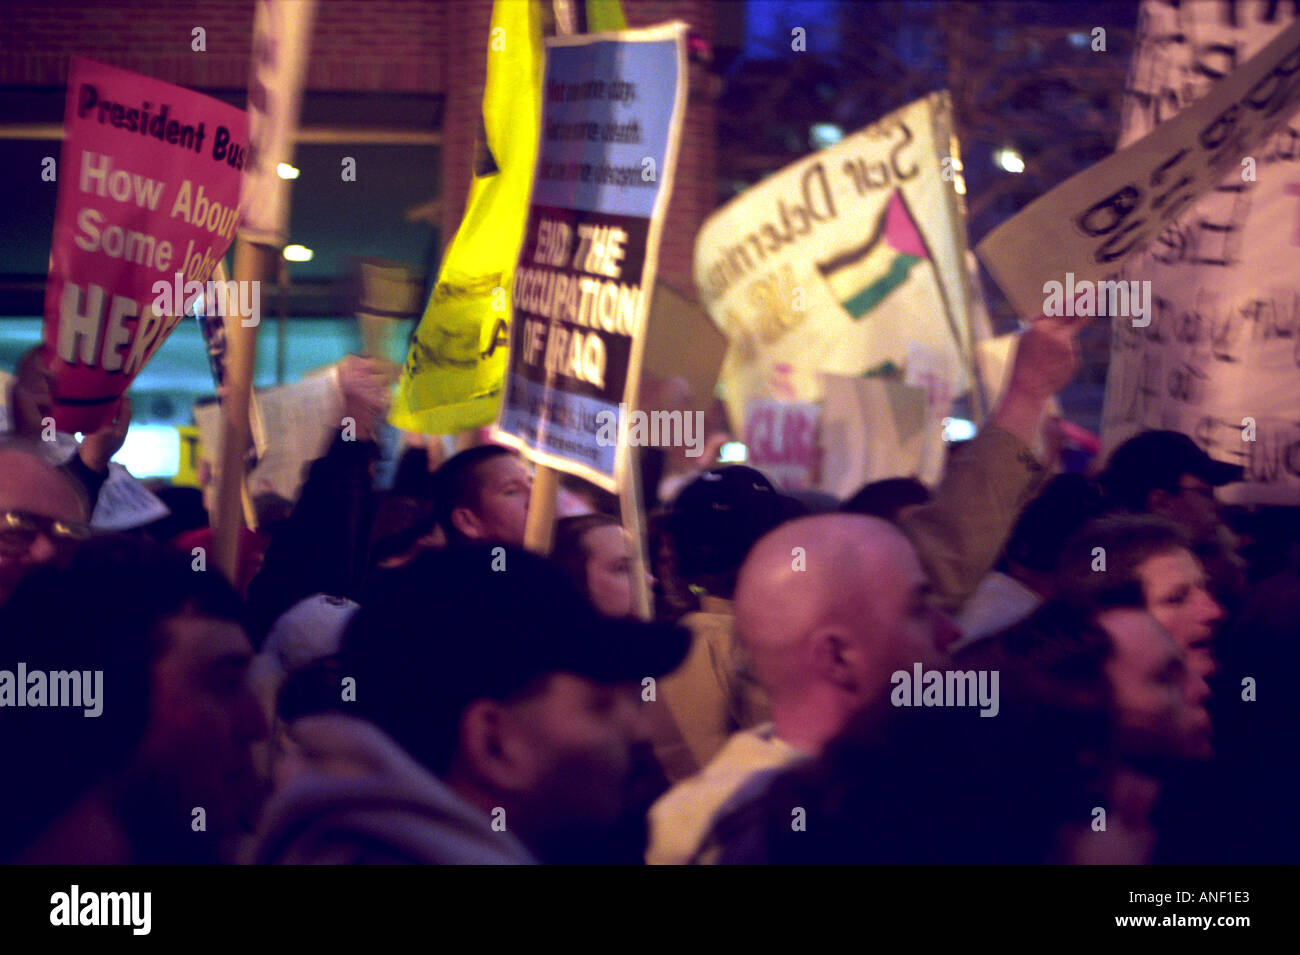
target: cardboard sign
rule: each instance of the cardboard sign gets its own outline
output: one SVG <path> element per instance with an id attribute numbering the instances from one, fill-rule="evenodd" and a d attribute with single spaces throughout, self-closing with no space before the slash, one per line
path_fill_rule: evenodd
<path id="1" fill-rule="evenodd" d="M 54 372 L 54 416 L 60 431 L 95 431 L 109 418 L 120 395 L 183 317 L 171 289 L 190 282 L 205 283 L 232 241 L 237 228 L 240 179 L 249 140 L 245 113 L 211 98 L 117 68 L 74 57 L 70 67 L 50 270 L 45 300 L 45 355 Z"/>
<path id="2" fill-rule="evenodd" d="M 627 447 L 628 408 L 635 408 L 649 302 L 661 230 L 669 199 L 686 96 L 685 24 L 673 23 L 649 29 L 555 38 L 547 42 L 541 142 L 524 244 L 515 274 L 506 396 L 495 436 L 539 463 L 586 478 L 613 493 L 626 465 L 617 447 Z"/>
<path id="3" fill-rule="evenodd" d="M 942 474 L 945 450 L 941 439 L 936 446 L 932 435 L 943 430 L 940 422 L 933 419 L 924 389 L 910 386 L 895 378 L 825 375 L 821 431 L 822 457 L 821 490 L 846 500 L 867 483 L 893 477 L 915 477 L 933 486 Z"/>
<path id="4" fill-rule="evenodd" d="M 1231 173 L 1240 178 L 1242 162 L 1300 103 L 1300 21 L 1282 31 L 1258 53 L 1217 83 L 1195 104 L 1141 138 L 1050 191 L 990 233 L 977 247 L 977 252 L 1022 319 L 1043 313 L 1050 283 L 1105 281 L 1197 200 Z"/>
<path id="5" fill-rule="evenodd" d="M 938 361 L 926 370 L 956 397 L 971 387 L 970 296 L 965 266 L 964 221 L 955 185 L 960 178 L 947 93 L 935 93 L 893 112 L 871 126 L 772 175 L 727 204 L 706 221 L 695 242 L 694 273 L 701 300 L 731 343 L 720 379 L 733 427 L 741 425 L 747 404 L 757 398 L 809 402 L 822 397 L 821 372 L 855 376 L 888 362 L 903 368 L 915 342 Z"/>
<path id="6" fill-rule="evenodd" d="M 719 373 L 727 348 L 727 342 L 697 302 L 660 280 L 655 285 L 647 331 L 642 373 L 647 378 L 664 382 L 674 379 L 682 379 L 686 385 L 685 405 L 692 410 L 709 413 L 715 401 L 714 395 Z"/>
<path id="7" fill-rule="evenodd" d="M 1213 457 L 1246 467 L 1246 480 L 1220 492 L 1227 501 L 1300 505 L 1300 271 L 1300 119 L 1293 104 L 1278 115 L 1287 121 L 1251 151 L 1235 154 L 1227 175 L 1169 225 L 1127 265 L 1122 277 L 1150 282 L 1154 307 L 1150 324 L 1144 328 L 1115 319 L 1101 433 L 1105 454 L 1142 429 L 1174 429 L 1191 436 Z M 1284 41 L 1293 45 L 1298 25 L 1289 6 L 1270 15 L 1264 5 L 1240 6 L 1230 22 L 1221 3 L 1190 4 L 1176 9 L 1161 3 L 1147 3 L 1126 102 L 1121 144 L 1160 134 L 1189 114 L 1203 112 L 1206 101 Z M 1279 74 L 1300 64 L 1299 53 L 1274 71 Z M 1215 86 L 1205 74 L 1229 72 L 1244 64 Z"/>

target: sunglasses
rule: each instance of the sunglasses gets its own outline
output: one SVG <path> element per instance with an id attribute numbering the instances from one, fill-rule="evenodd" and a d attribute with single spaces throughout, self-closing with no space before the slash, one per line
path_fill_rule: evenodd
<path id="1" fill-rule="evenodd" d="M 57 545 L 69 545 L 89 538 L 92 532 L 90 526 L 83 522 L 61 520 L 20 510 L 0 510 L 0 556 L 13 558 L 25 556 L 38 536 L 43 535 Z"/>

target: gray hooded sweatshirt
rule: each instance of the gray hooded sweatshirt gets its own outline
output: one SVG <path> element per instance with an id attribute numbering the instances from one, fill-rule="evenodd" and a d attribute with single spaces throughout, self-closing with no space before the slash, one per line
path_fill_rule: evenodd
<path id="1" fill-rule="evenodd" d="M 489 816 L 460 797 L 371 722 L 339 714 L 324 714 L 299 718 L 288 728 L 293 750 L 284 764 L 287 777 L 269 803 L 250 861 L 255 864 L 536 864 L 536 858 L 508 831 L 494 831 Z"/>

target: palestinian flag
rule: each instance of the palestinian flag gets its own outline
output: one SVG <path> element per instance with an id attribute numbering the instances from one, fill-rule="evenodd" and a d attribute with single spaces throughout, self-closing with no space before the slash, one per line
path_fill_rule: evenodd
<path id="1" fill-rule="evenodd" d="M 863 243 L 817 266 L 836 298 L 854 319 L 862 318 L 905 282 L 918 262 L 931 260 L 931 256 L 901 191 L 894 190 L 870 237 Z"/>

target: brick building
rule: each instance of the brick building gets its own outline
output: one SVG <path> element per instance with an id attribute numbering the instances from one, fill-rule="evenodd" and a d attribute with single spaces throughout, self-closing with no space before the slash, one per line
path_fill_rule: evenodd
<path id="1" fill-rule="evenodd" d="M 459 222 L 468 186 L 486 66 L 491 0 L 321 0 L 316 13 L 303 112 L 303 150 L 326 145 L 342 156 L 352 145 L 426 147 L 425 155 L 409 157 L 423 166 L 424 192 L 407 196 L 406 215 L 439 228 L 440 238 L 449 238 Z M 250 0 L 184 0 L 104 5 L 91 0 L 9 4 L 0 24 L 0 126 L 8 142 L 45 141 L 50 152 L 60 126 L 69 57 L 84 56 L 218 96 L 243 107 L 248 83 L 254 3 Z M 682 290 L 691 290 L 691 253 L 694 234 L 715 203 L 716 156 L 713 77 L 701 66 L 692 63 L 690 95 L 676 181 L 660 261 L 660 276 Z M 711 43 L 715 26 L 715 5 L 705 0 L 623 0 L 630 26 L 645 26 L 676 18 L 686 21 L 694 34 Z M 294 196 L 296 230 L 304 203 L 318 202 L 337 213 L 333 229 L 353 230 L 352 208 L 332 201 L 340 190 L 323 181 L 313 187 L 305 169 Z M 0 271 L 12 278 L 30 271 L 5 261 L 0 248 Z M 308 280 L 329 278 L 326 264 L 303 275 Z M 195 28 L 203 29 L 205 52 L 193 51 Z M 381 154 L 382 176 L 402 157 Z M 317 214 L 306 218 L 313 227 L 330 229 L 329 220 Z M 356 251 L 394 255 L 392 247 Z M 358 182 L 364 182 L 366 166 L 359 160 Z M 26 241 L 38 247 L 38 234 Z M 327 253 L 325 263 L 339 261 Z"/>

